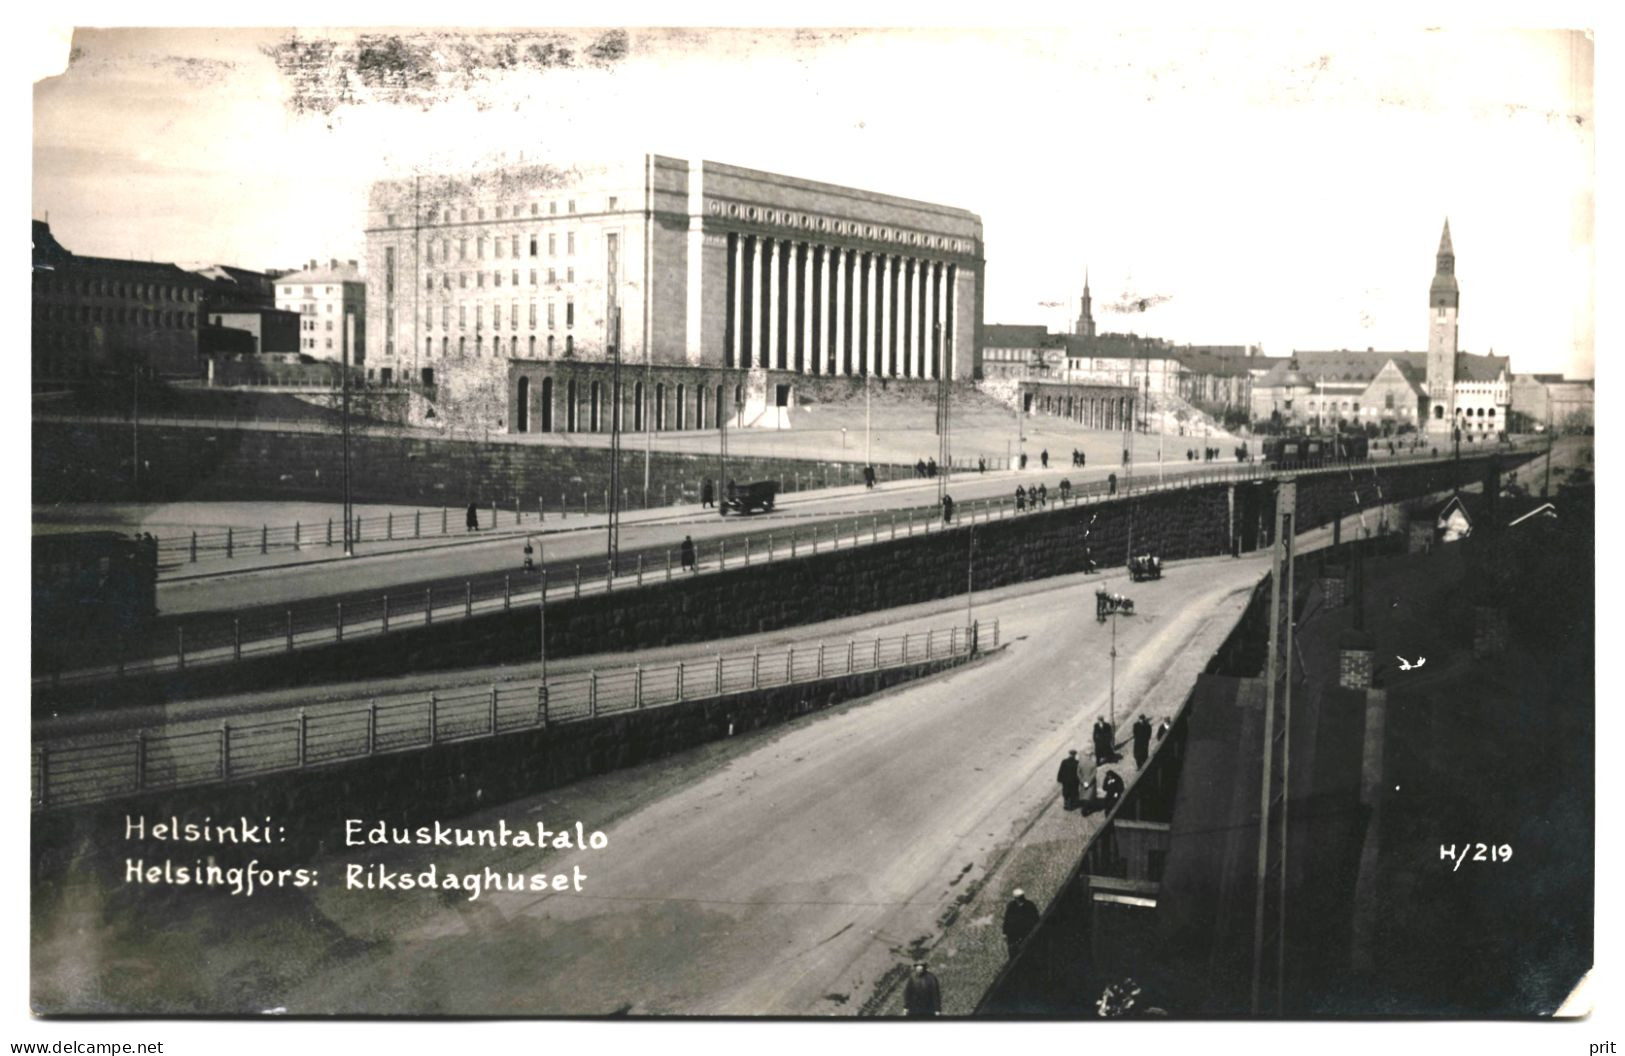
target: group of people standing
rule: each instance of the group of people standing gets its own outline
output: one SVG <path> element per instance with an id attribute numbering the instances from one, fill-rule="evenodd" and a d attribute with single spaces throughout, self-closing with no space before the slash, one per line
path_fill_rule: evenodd
<path id="1" fill-rule="evenodd" d="M 935 478 L 938 474 L 938 466 L 934 458 L 927 460 L 921 460 L 917 462 L 914 468 L 914 476 L 917 478 Z"/>
<path id="2" fill-rule="evenodd" d="M 1015 492 L 1016 511 L 1022 511 L 1026 510 L 1030 501 L 1033 508 L 1037 509 L 1047 506 L 1047 487 L 1041 483 L 1030 490 L 1019 484 Z M 1065 486 L 1069 489 L 1069 482 L 1063 482 Z"/>

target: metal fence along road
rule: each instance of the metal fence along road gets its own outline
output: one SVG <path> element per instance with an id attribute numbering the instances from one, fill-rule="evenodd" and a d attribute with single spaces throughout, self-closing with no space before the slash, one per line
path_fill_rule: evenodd
<path id="1" fill-rule="evenodd" d="M 439 744 L 482 738 L 758 689 L 799 684 L 941 659 L 964 659 L 999 646 L 998 619 L 893 636 L 849 640 L 833 647 L 827 641 L 771 652 L 712 656 L 658 665 L 584 671 L 540 681 L 494 684 L 485 689 L 410 697 L 380 703 L 375 699 L 342 702 L 196 729 L 140 731 L 91 744 L 40 744 L 32 752 L 32 809 L 94 803 L 156 790 L 210 784 L 336 763 L 379 754 L 419 750 Z"/>
<path id="2" fill-rule="evenodd" d="M 169 638 L 110 643 L 94 653 L 105 662 L 79 669 L 33 673 L 33 686 L 68 685 L 134 674 L 232 662 L 493 612 L 538 605 L 542 588 L 549 602 L 642 586 L 653 582 L 790 559 L 1043 512 L 1049 509 L 1221 483 L 1268 479 L 1289 473 L 1348 473 L 1356 491 L 1375 479 L 1375 465 L 1368 462 L 1272 467 L 1254 463 L 1181 473 L 1159 482 L 1125 477 L 1113 487 L 1104 481 L 1050 493 L 1043 508 L 1030 501 L 1020 510 L 1012 496 L 956 502 L 952 523 L 945 523 L 936 505 L 780 527 L 773 530 L 697 542 L 694 567 L 685 570 L 678 547 L 624 552 L 612 563 L 606 559 L 551 564 L 538 570 L 520 570 L 437 585 L 286 606 L 257 608 L 237 613 L 209 613 L 174 624 Z M 1384 464 L 1445 463 L 1451 458 L 1427 456 L 1384 460 Z"/>

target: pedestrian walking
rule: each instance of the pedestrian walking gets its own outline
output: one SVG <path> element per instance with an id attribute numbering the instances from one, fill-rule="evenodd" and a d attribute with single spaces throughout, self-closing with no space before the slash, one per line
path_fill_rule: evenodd
<path id="1" fill-rule="evenodd" d="M 1079 805 L 1079 792 L 1081 785 L 1080 766 L 1076 749 L 1069 751 L 1068 757 L 1061 761 L 1056 779 L 1061 786 L 1063 798 L 1063 808 L 1070 811 Z"/>
<path id="2" fill-rule="evenodd" d="M 933 456 L 928 462 L 928 477 L 934 479 L 938 474 L 938 466 Z"/>
<path id="3" fill-rule="evenodd" d="M 942 502 L 942 512 L 944 525 L 952 522 L 954 503 L 950 495 L 944 494 Z"/>
<path id="4" fill-rule="evenodd" d="M 1040 913 L 1035 904 L 1026 898 L 1023 888 L 1016 888 L 1012 893 L 1012 899 L 1007 905 L 1003 919 L 1002 928 L 1006 940 L 1008 957 L 1013 958 L 1038 925 L 1040 920 Z"/>
<path id="5" fill-rule="evenodd" d="M 979 456 L 978 461 L 978 473 L 985 473 L 986 469 L 986 465 L 985 458 Z"/>
<path id="6" fill-rule="evenodd" d="M 479 531 L 478 511 L 477 505 L 472 501 L 467 508 L 465 521 L 466 531 Z"/>
<path id="7" fill-rule="evenodd" d="M 681 562 L 684 570 L 697 573 L 697 565 L 695 547 L 691 536 L 686 536 L 681 546 Z"/>
<path id="8" fill-rule="evenodd" d="M 915 468 L 915 476 L 918 478 L 925 478 L 927 469 L 924 459 L 917 461 Z"/>
<path id="9" fill-rule="evenodd" d="M 702 508 L 710 508 L 715 506 L 715 488 L 712 480 L 708 477 L 703 480 L 701 490 Z"/>
<path id="10" fill-rule="evenodd" d="M 864 477 L 866 488 L 870 490 L 874 489 L 876 478 L 875 471 L 873 465 L 865 465 L 864 470 Z"/>
<path id="11" fill-rule="evenodd" d="M 1079 450 L 1079 467 L 1086 467 L 1086 451 Z"/>
<path id="12" fill-rule="evenodd" d="M 1041 450 L 1040 458 L 1042 467 L 1047 469 L 1048 465 L 1048 455 L 1047 448 Z"/>
<path id="13" fill-rule="evenodd" d="M 1115 473 L 1113 473 L 1108 475 L 1108 495 L 1115 495 L 1117 488 L 1117 478 Z"/>
<path id="14" fill-rule="evenodd" d="M 904 995 L 905 1014 L 910 1017 L 935 1017 L 941 1014 L 941 996 L 939 983 L 924 961 L 914 962 L 912 973 L 905 986 Z"/>
<path id="15" fill-rule="evenodd" d="M 534 548 L 531 540 L 527 537 L 523 550 L 523 569 L 528 572 L 533 571 L 535 567 L 534 558 Z"/>
<path id="16" fill-rule="evenodd" d="M 1026 510 L 1026 492 L 1024 486 L 1018 485 L 1015 492 L 1016 508 L 1018 512 Z"/>
<path id="17" fill-rule="evenodd" d="M 1148 757 L 1152 738 L 1153 728 L 1151 721 L 1147 715 L 1142 715 L 1133 725 L 1133 748 L 1137 769 L 1143 768 Z"/>
<path id="18" fill-rule="evenodd" d="M 1115 725 L 1107 719 L 1101 718 L 1100 723 L 1101 748 L 1099 762 L 1115 762 L 1120 757 L 1116 751 L 1115 732 Z M 1118 600 L 1119 595 L 1112 595 L 1115 604 Z"/>
<path id="19" fill-rule="evenodd" d="M 1041 508 L 1047 506 L 1047 486 L 1041 483 L 1038 488 L 1038 504 Z"/>
<path id="20" fill-rule="evenodd" d="M 1063 478 L 1059 486 L 1060 498 L 1063 503 L 1069 500 L 1071 485 L 1069 478 Z"/>
<path id="21" fill-rule="evenodd" d="M 1019 468 L 1023 470 L 1027 467 L 1028 457 L 1025 453 L 1022 453 L 1019 458 Z"/>

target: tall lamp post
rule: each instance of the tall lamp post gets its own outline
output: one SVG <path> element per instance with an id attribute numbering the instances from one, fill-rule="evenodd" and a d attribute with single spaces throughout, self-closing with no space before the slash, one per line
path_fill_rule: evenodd
<path id="1" fill-rule="evenodd" d="M 613 365 L 611 407 L 611 458 L 607 532 L 607 558 L 612 578 L 615 573 L 618 554 L 619 486 L 619 465 L 622 404 L 621 357 L 621 311 L 618 306 L 612 308 L 611 331 L 613 343 Z"/>
<path id="2" fill-rule="evenodd" d="M 354 522 L 351 494 L 350 451 L 350 364 L 354 330 L 354 313 L 346 311 L 344 318 L 344 331 L 341 342 L 342 442 L 342 503 L 345 527 L 343 535 L 345 557 L 353 557 L 355 541 L 352 530 Z"/>

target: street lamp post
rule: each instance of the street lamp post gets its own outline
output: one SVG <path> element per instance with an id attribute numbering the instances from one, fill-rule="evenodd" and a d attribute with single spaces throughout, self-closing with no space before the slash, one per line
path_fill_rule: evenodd
<path id="1" fill-rule="evenodd" d="M 354 313 L 345 312 L 344 331 L 341 342 L 342 440 L 342 503 L 345 527 L 343 535 L 345 557 L 354 557 L 353 514 L 351 495 L 350 462 L 350 360 L 354 331 Z"/>
<path id="2" fill-rule="evenodd" d="M 970 526 L 969 535 L 967 566 L 967 632 L 970 652 L 975 654 L 977 641 L 974 614 L 974 562 L 975 540 L 975 523 L 973 519 Z"/>
<path id="3" fill-rule="evenodd" d="M 546 589 L 547 585 L 544 547 L 542 537 L 538 536 L 536 540 L 537 545 L 538 569 L 540 574 L 539 585 L 539 622 L 540 626 L 539 641 L 542 691 L 545 702 L 547 691 L 547 653 L 545 636 L 546 632 Z"/>

